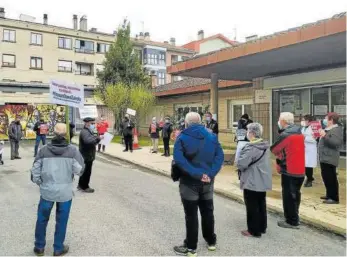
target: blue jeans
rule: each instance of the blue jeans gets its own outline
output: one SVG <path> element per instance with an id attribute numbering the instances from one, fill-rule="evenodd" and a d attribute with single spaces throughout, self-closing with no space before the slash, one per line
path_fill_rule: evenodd
<path id="1" fill-rule="evenodd" d="M 72 200 L 65 202 L 56 202 L 56 223 L 54 239 L 54 252 L 59 252 L 63 251 L 64 247 L 64 242 L 66 233 L 67 225 L 71 207 Z M 35 247 L 39 249 L 44 249 L 46 244 L 46 230 L 50 216 L 52 208 L 53 208 L 54 202 L 44 200 L 41 196 L 38 208 L 38 213 L 35 232 Z"/>
<path id="2" fill-rule="evenodd" d="M 45 145 L 46 143 L 46 135 L 38 135 L 36 136 L 35 149 L 35 156 L 37 155 L 38 149 L 40 142 L 41 140 L 42 142 L 42 144 Z"/>

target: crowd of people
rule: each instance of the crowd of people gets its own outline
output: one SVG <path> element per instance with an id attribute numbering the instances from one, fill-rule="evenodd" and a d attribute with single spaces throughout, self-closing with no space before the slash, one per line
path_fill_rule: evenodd
<path id="1" fill-rule="evenodd" d="M 314 119 L 311 115 L 304 116 L 300 126 L 295 125 L 293 113 L 281 113 L 278 122 L 279 136 L 271 146 L 263 137 L 263 126 L 259 123 L 253 122 L 247 114 L 241 116 L 236 134 L 237 150 L 235 161 L 246 208 L 246 217 L 247 229 L 240 232 L 245 236 L 260 238 L 267 230 L 267 216 L 266 193 L 272 189 L 272 180 L 271 153 L 275 157 L 277 170 L 281 177 L 282 195 L 284 219 L 278 222 L 279 227 L 291 229 L 298 229 L 300 225 L 299 210 L 301 199 L 301 188 L 306 177 L 305 187 L 311 187 L 314 180 L 313 171 L 319 161 L 321 169 L 321 175 L 327 191 L 321 198 L 325 204 L 339 204 L 338 182 L 336 169 L 339 162 L 339 151 L 343 143 L 343 132 L 338 124 L 339 116 L 335 113 L 329 113 L 322 123 L 324 127 L 318 131 L 319 138 L 310 126 Z M 34 254 L 44 255 L 46 229 L 53 204 L 57 203 L 56 231 L 54 241 L 54 256 L 62 256 L 70 250 L 64 243 L 73 194 L 73 181 L 75 175 L 79 176 L 78 188 L 81 192 L 93 193 L 94 189 L 89 186 L 96 151 L 106 150 L 100 143 L 108 128 L 108 122 L 102 117 L 97 125 L 94 118 L 84 118 L 84 126 L 79 136 L 79 150 L 69 143 L 66 125 L 60 123 L 55 126 L 53 140 L 38 151 L 35 144 L 35 159 L 31 172 L 31 180 L 39 186 L 41 194 L 35 231 L 35 241 Z M 181 130 L 174 144 L 173 160 L 171 166 L 171 176 L 174 181 L 179 181 L 179 191 L 185 215 L 186 235 L 182 245 L 174 246 L 174 252 L 179 255 L 196 256 L 199 226 L 198 221 L 198 210 L 200 210 L 203 239 L 206 239 L 208 251 L 216 251 L 217 237 L 215 231 L 214 206 L 213 201 L 215 179 L 224 164 L 224 153 L 218 138 L 218 122 L 212 118 L 212 113 L 206 113 L 203 123 L 200 114 L 191 111 L 180 124 Z M 173 124 L 168 116 L 163 122 L 157 122 L 156 118 L 152 119 L 148 132 L 152 142 L 152 152 L 157 154 L 159 135 L 161 131 L 164 148 L 164 156 L 170 156 L 170 139 L 173 132 Z M 132 151 L 134 122 L 126 114 L 121 126 L 125 144 L 125 151 Z M 15 121 L 10 127 L 11 157 L 19 158 L 17 145 L 19 138 L 18 125 Z M 44 131 L 39 128 L 45 123 L 41 119 L 36 128 L 38 138 L 35 143 L 45 142 Z"/>

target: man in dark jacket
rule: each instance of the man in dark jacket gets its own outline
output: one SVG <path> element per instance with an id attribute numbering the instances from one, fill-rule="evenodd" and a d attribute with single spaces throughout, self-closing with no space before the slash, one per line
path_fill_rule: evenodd
<path id="1" fill-rule="evenodd" d="M 123 152 L 128 152 L 130 148 L 130 152 L 133 152 L 133 129 L 135 126 L 133 122 L 130 119 L 128 114 L 126 114 L 124 120 L 120 126 L 123 135 L 124 141 L 126 148 Z"/>
<path id="2" fill-rule="evenodd" d="M 85 126 L 80 133 L 79 142 L 79 149 L 84 159 L 85 165 L 85 170 L 83 174 L 79 180 L 78 189 L 87 193 L 93 193 L 95 190 L 89 187 L 90 177 L 91 177 L 93 161 L 95 160 L 96 152 L 96 145 L 101 141 L 102 137 L 94 135 L 95 129 L 95 118 L 85 118 L 83 121 L 85 122 Z"/>
<path id="3" fill-rule="evenodd" d="M 186 220 L 186 237 L 183 245 L 174 247 L 175 254 L 196 256 L 197 243 L 198 241 L 198 208 L 200 208 L 203 237 L 207 242 L 209 251 L 214 251 L 216 248 L 216 236 L 214 232 L 213 194 L 214 179 L 220 170 L 224 160 L 224 154 L 220 144 L 215 134 L 209 133 L 201 123 L 201 118 L 198 113 L 192 112 L 187 114 L 186 119 L 186 124 L 187 128 L 180 134 L 176 140 L 174 148 L 174 160 L 175 164 L 181 172 L 180 179 L 180 192 L 181 198 L 184 208 Z"/>
<path id="4" fill-rule="evenodd" d="M 42 141 L 42 145 L 46 145 L 46 135 L 47 135 L 49 131 L 47 130 L 49 129 L 47 124 L 45 123 L 43 119 L 39 119 L 41 120 L 39 121 L 35 124 L 33 129 L 36 133 L 36 139 L 34 151 L 34 157 L 36 157 L 41 140 Z"/>
<path id="5" fill-rule="evenodd" d="M 276 156 L 277 168 L 278 172 L 281 174 L 282 194 L 285 221 L 279 221 L 278 226 L 285 228 L 291 228 L 298 229 L 300 224 L 299 215 L 299 208 L 301 200 L 301 192 L 300 192 L 305 176 L 305 152 L 304 137 L 301 132 L 301 127 L 294 125 L 294 115 L 291 113 L 285 112 L 280 114 L 278 125 L 280 130 L 283 130 L 278 139 L 271 147 L 272 153 Z"/>
<path id="6" fill-rule="evenodd" d="M 164 147 L 164 153 L 162 156 L 170 157 L 170 141 L 171 135 L 173 131 L 173 126 L 171 122 L 169 117 L 166 117 L 165 120 L 165 122 L 162 129 L 162 135 Z"/>
<path id="7" fill-rule="evenodd" d="M 20 123 L 20 119 L 18 116 L 15 121 L 12 121 L 9 127 L 8 132 L 11 150 L 11 160 L 17 159 L 21 159 L 21 157 L 19 157 L 19 142 L 21 139 L 23 135 L 22 132 L 22 128 Z"/>
<path id="8" fill-rule="evenodd" d="M 217 135 L 218 135 L 219 131 L 218 124 L 218 122 L 212 118 L 212 115 L 209 111 L 208 113 L 206 113 L 205 117 L 206 121 L 205 125 L 208 130 L 213 133 Z"/>

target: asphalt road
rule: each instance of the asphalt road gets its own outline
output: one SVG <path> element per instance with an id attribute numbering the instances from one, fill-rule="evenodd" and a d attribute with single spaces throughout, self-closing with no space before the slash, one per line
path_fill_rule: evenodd
<path id="1" fill-rule="evenodd" d="M 69 222 L 66 242 L 70 247 L 70 255 L 169 255 L 174 255 L 171 247 L 182 242 L 185 235 L 184 215 L 178 192 L 178 184 L 172 182 L 167 178 L 142 171 L 137 168 L 100 156 L 95 163 L 91 181 L 91 185 L 97 190 L 94 194 L 84 194 L 76 191 Z M 333 256 L 346 254 L 346 241 L 342 238 L 303 226 L 299 231 L 287 230 L 277 227 L 276 223 L 279 217 L 269 214 L 268 221 L 269 225 L 267 234 L 260 239 L 242 237 L 240 233 L 246 226 L 245 207 L 240 204 L 215 195 L 215 207 L 216 231 L 218 238 L 218 251 L 209 254 L 200 234 L 198 255 L 245 255 L 249 256 L 262 255 L 328 255 Z M 5 155 L 5 165 L 0 167 L 0 255 L 32 255 L 36 213 L 39 197 L 38 187 L 31 182 L 29 170 L 33 160 L 33 147 L 28 145 L 20 149 L 23 160 L 9 161 L 7 148 Z M 52 254 L 55 217 L 52 215 L 47 233 L 46 255 Z"/>

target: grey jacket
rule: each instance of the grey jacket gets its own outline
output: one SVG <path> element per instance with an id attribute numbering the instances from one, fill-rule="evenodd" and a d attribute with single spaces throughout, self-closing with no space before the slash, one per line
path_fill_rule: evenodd
<path id="1" fill-rule="evenodd" d="M 246 189 L 259 192 L 263 192 L 268 191 L 272 189 L 272 171 L 270 165 L 270 160 L 269 143 L 262 140 L 251 142 L 247 143 L 241 151 L 240 155 L 238 159 L 237 166 L 241 173 L 240 182 L 240 187 L 242 190 Z M 250 164 L 260 158 L 261 158 L 257 163 Z M 265 150 L 265 153 L 262 157 L 262 155 Z"/>
<path id="2" fill-rule="evenodd" d="M 9 140 L 10 139 L 11 140 L 18 141 L 16 142 L 20 141 L 23 135 L 22 133 L 22 129 L 21 124 L 18 124 L 14 121 L 12 121 L 8 129 Z"/>
<path id="3" fill-rule="evenodd" d="M 331 130 L 326 130 L 326 136 L 321 138 L 320 139 L 318 148 L 319 156 L 319 161 L 322 163 L 330 164 L 337 167 L 339 162 L 340 154 L 340 148 L 342 147 L 343 141 L 343 135 L 342 128 L 341 126 L 337 126 L 330 129 Z"/>
<path id="4" fill-rule="evenodd" d="M 52 143 L 45 146 L 40 150 L 35 159 L 31 172 L 31 178 L 33 182 L 40 186 L 41 197 L 47 201 L 60 202 L 65 202 L 71 200 L 73 196 L 73 181 L 74 175 L 81 176 L 84 170 L 84 161 L 82 156 L 76 147 L 67 143 L 65 139 L 61 137 L 56 137 L 52 139 Z"/>

